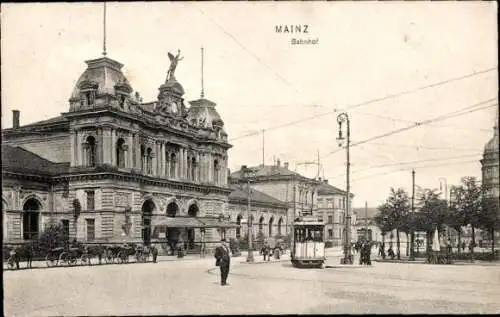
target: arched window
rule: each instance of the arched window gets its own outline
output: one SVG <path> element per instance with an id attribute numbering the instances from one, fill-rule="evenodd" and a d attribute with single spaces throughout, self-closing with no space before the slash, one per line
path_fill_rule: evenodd
<path id="1" fill-rule="evenodd" d="M 188 181 L 191 181 L 192 180 L 191 175 L 192 177 L 191 170 L 191 166 L 192 162 L 190 157 L 187 157 L 187 164 L 186 171 L 187 169 L 187 174 L 186 176 Z"/>
<path id="2" fill-rule="evenodd" d="M 281 235 L 282 225 L 283 219 L 280 217 L 278 221 L 278 235 Z"/>
<path id="3" fill-rule="evenodd" d="M 273 227 L 274 217 L 271 217 L 269 221 L 269 237 L 272 237 L 273 231 Z"/>
<path id="4" fill-rule="evenodd" d="M 124 108 L 125 101 L 125 97 L 124 95 L 120 95 L 119 100 L 119 104 L 122 109 Z"/>
<path id="5" fill-rule="evenodd" d="M 152 159 L 153 153 L 151 148 L 147 148 L 146 153 L 147 168 L 147 172 L 148 174 L 152 174 L 152 166 L 153 168 Z"/>
<path id="6" fill-rule="evenodd" d="M 145 172 L 146 170 L 146 152 L 144 144 L 143 146 L 142 144 L 140 149 L 141 153 L 140 152 L 141 159 L 141 171 Z"/>
<path id="7" fill-rule="evenodd" d="M 174 153 L 173 152 L 170 156 L 170 177 L 172 178 L 176 178 L 176 154 Z"/>
<path id="8" fill-rule="evenodd" d="M 262 216 L 259 221 L 259 232 L 262 232 L 263 231 L 264 217 Z"/>
<path id="9" fill-rule="evenodd" d="M 23 240 L 29 240 L 38 238 L 39 232 L 39 215 L 41 207 L 40 202 L 34 198 L 30 198 L 24 203 L 23 208 Z"/>
<path id="10" fill-rule="evenodd" d="M 214 183 L 217 184 L 218 184 L 219 180 L 219 175 L 220 169 L 219 162 L 218 160 L 214 160 L 213 168 L 214 170 Z"/>
<path id="11" fill-rule="evenodd" d="M 125 167 L 125 142 L 123 138 L 119 138 L 116 143 L 116 154 L 117 166 L 122 168 Z"/>
<path id="12" fill-rule="evenodd" d="M 191 169 L 190 171 L 191 175 L 191 179 L 192 181 L 196 181 L 196 171 L 197 163 L 195 158 L 193 157 L 191 160 Z"/>
<path id="13" fill-rule="evenodd" d="M 89 135 L 86 139 L 86 158 L 87 166 L 92 167 L 96 166 L 96 141 L 94 137 Z"/>
<path id="14" fill-rule="evenodd" d="M 236 225 L 238 226 L 236 229 L 236 238 L 240 238 L 241 236 L 241 224 L 242 216 L 240 213 L 237 217 L 236 221 Z"/>

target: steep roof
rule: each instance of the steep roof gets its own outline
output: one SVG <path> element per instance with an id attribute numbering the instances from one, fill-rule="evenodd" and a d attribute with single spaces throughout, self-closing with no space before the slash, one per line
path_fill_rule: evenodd
<path id="1" fill-rule="evenodd" d="M 346 192 L 334 186 L 324 182 L 322 184 L 318 186 L 318 194 L 321 195 L 335 194 L 344 195 L 346 194 Z"/>
<path id="2" fill-rule="evenodd" d="M 252 169 L 252 177 L 257 177 L 280 176 L 291 176 L 296 175 L 294 176 L 304 177 L 300 175 L 300 174 L 290 170 L 286 167 L 274 165 L 261 165 L 259 166 L 249 168 Z M 241 170 L 231 173 L 231 178 L 237 179 L 242 177 L 242 171 Z"/>
<path id="3" fill-rule="evenodd" d="M 2 129 L 2 133 L 7 132 L 7 133 L 12 132 L 16 132 L 27 130 L 25 129 L 30 130 L 34 128 L 50 128 L 50 126 L 57 125 L 61 125 L 69 124 L 69 120 L 61 115 L 56 117 L 24 125 L 20 126 L 20 127 L 15 129 L 13 128 Z"/>
<path id="4" fill-rule="evenodd" d="M 50 176 L 66 173 L 69 168 L 69 163 L 54 163 L 20 147 L 15 147 L 8 145 L 2 144 L 2 171 L 5 170 L 16 172 L 32 173 L 37 175 Z"/>
<path id="5" fill-rule="evenodd" d="M 353 208 L 352 211 L 357 214 L 357 219 L 364 219 L 366 215 L 368 219 L 373 219 L 379 212 L 378 208 L 370 207 L 369 206 L 366 210 L 366 213 L 365 212 L 365 208 Z"/>
<path id="6" fill-rule="evenodd" d="M 286 203 L 268 195 L 255 189 L 251 189 L 251 194 L 250 201 L 259 203 L 264 204 L 272 205 L 280 207 L 285 208 L 287 207 Z M 231 187 L 232 191 L 229 196 L 229 201 L 235 203 L 235 202 L 246 203 L 248 202 L 248 190 L 246 186 L 242 187 L 233 185 Z"/>

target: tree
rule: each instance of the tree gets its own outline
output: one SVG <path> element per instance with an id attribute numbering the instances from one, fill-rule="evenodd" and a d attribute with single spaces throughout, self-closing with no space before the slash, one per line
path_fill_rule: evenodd
<path id="1" fill-rule="evenodd" d="M 465 225 L 471 224 L 472 229 L 472 254 L 476 245 L 475 240 L 475 230 L 480 224 L 481 199 L 482 189 L 475 177 L 462 177 L 460 185 L 455 187 L 453 193 L 454 206 L 459 213 L 464 215 Z"/>
<path id="2" fill-rule="evenodd" d="M 433 231 L 437 229 L 440 233 L 444 228 L 444 226 L 449 219 L 449 211 L 446 200 L 440 198 L 440 193 L 435 189 L 425 189 L 420 195 L 418 200 L 420 209 L 420 212 L 423 216 L 421 225 L 425 230 L 427 234 L 427 250 L 429 253 L 431 244 L 432 239 L 432 235 Z"/>
<path id="3" fill-rule="evenodd" d="M 385 219 L 387 227 L 391 230 L 396 230 L 397 255 L 398 261 L 400 258 L 400 238 L 399 233 L 402 228 L 404 228 L 404 222 L 409 212 L 410 208 L 410 200 L 408 194 L 404 189 L 400 188 L 396 189 L 392 188 L 390 190 L 390 194 L 385 203 L 378 207 L 378 211 L 379 210 L 383 219 Z"/>
<path id="4" fill-rule="evenodd" d="M 45 253 L 52 249 L 60 247 L 64 247 L 67 241 L 63 227 L 59 224 L 54 224 L 49 226 L 43 231 L 38 240 L 38 245 L 39 249 Z"/>
<path id="5" fill-rule="evenodd" d="M 480 214 L 479 220 L 481 227 L 489 231 L 491 236 L 492 243 L 491 246 L 492 255 L 494 255 L 495 230 L 500 229 L 500 209 L 499 202 L 498 198 L 492 197 L 483 197 L 482 202 L 482 206 Z"/>
<path id="6" fill-rule="evenodd" d="M 457 187 L 452 185 L 450 193 L 450 211 L 448 219 L 446 222 L 450 227 L 457 231 L 458 237 L 457 247 L 458 249 L 458 253 L 460 253 L 460 245 L 461 239 L 462 227 L 467 225 L 466 220 L 466 216 L 465 212 L 462 208 L 458 208 L 458 202 L 456 198 Z"/>

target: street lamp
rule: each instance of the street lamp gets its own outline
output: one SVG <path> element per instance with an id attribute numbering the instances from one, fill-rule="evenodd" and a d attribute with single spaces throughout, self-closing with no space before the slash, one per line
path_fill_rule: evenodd
<path id="1" fill-rule="evenodd" d="M 247 230 L 248 230 L 247 234 L 248 238 L 248 252 L 246 262 L 250 263 L 254 262 L 253 249 L 253 224 L 251 212 L 251 197 L 250 178 L 252 170 L 248 168 L 243 169 L 244 177 L 245 177 L 247 181 L 248 196 L 247 199 L 247 213 L 248 219 L 247 224 L 248 222 Z"/>
<path id="2" fill-rule="evenodd" d="M 351 226 L 350 203 L 350 151 L 350 121 L 348 116 L 345 112 L 337 115 L 337 121 L 339 125 L 339 135 L 337 139 L 340 148 L 346 140 L 346 162 L 347 160 L 346 168 L 346 216 L 345 229 L 346 233 L 345 236 L 346 238 L 344 244 L 344 257 L 341 261 L 342 264 L 353 264 L 350 242 L 351 231 L 350 224 Z M 342 123 L 346 122 L 346 138 L 343 137 L 342 132 Z"/>

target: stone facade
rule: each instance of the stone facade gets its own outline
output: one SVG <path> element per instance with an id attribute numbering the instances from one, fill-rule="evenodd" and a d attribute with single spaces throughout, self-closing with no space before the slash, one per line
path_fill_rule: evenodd
<path id="1" fill-rule="evenodd" d="M 318 188 L 317 208 L 315 214 L 325 222 L 325 227 L 324 236 L 326 240 L 331 241 L 334 246 L 338 246 L 342 245 L 345 237 L 345 230 L 346 192 L 339 189 L 331 185 L 329 185 L 327 180 L 322 180 L 322 184 Z M 351 241 L 356 241 L 356 233 L 353 226 L 356 224 L 356 218 L 354 212 L 351 215 Z M 352 194 L 351 196 L 351 205 L 352 203 Z"/>
<path id="2" fill-rule="evenodd" d="M 245 184 L 249 182 L 251 188 L 261 192 L 283 202 L 288 206 L 287 211 L 287 222 L 288 234 L 294 218 L 304 215 L 312 215 L 317 208 L 317 187 L 320 183 L 315 180 L 307 178 L 288 169 L 288 163 L 282 167 L 278 159 L 277 164 L 272 166 L 262 165 L 256 167 L 248 168 L 245 166 L 239 171 L 233 172 L 229 180 L 231 184 Z M 250 173 L 242 172 L 247 169 L 250 170 Z"/>
<path id="3" fill-rule="evenodd" d="M 87 68 L 78 81 L 69 101 L 69 111 L 56 118 L 20 127 L 15 121 L 14 128 L 2 130 L 2 145 L 12 153 L 9 166 L 2 165 L 2 198 L 4 217 L 4 242 L 31 240 L 26 234 L 27 225 L 38 236 L 49 223 L 62 222 L 69 232 L 69 237 L 84 241 L 107 241 L 115 239 L 150 240 L 155 223 L 168 216 L 216 217 L 227 211 L 229 193 L 227 167 L 229 145 L 223 122 L 215 109 L 215 103 L 205 99 L 194 100 L 189 108 L 184 105 L 183 87 L 171 76 L 160 86 L 158 100 L 144 104 L 138 93 L 132 94 L 132 88 L 120 69 L 123 65 L 107 57 L 87 61 Z M 205 240 L 219 239 L 216 229 L 208 229 Z M 74 203 L 77 199 L 81 207 L 81 212 L 75 224 Z M 19 159 L 20 154 L 34 158 Z M 36 159 L 38 164 L 28 163 Z M 195 235 L 199 238 L 199 228 Z"/>
<path id="4" fill-rule="evenodd" d="M 250 196 L 250 212 L 252 219 L 253 237 L 254 241 L 260 232 L 266 237 L 272 237 L 284 235 L 288 232 L 287 219 L 287 204 L 261 192 L 251 189 Z M 240 227 L 231 232 L 230 237 L 235 238 L 244 237 L 248 235 L 249 222 L 248 207 L 248 187 L 244 186 L 232 186 L 232 191 L 229 197 L 229 207 L 228 211 L 230 216 L 231 221 Z"/>

